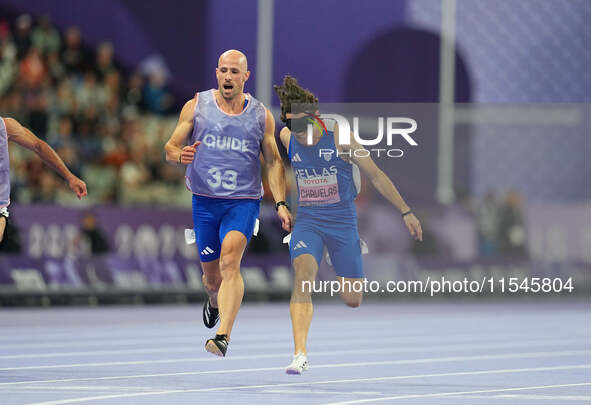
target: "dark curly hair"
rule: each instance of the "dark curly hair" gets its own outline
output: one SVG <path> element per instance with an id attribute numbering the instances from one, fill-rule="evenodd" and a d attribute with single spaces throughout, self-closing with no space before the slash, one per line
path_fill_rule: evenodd
<path id="1" fill-rule="evenodd" d="M 318 98 L 310 91 L 301 87 L 298 83 L 297 79 L 289 75 L 285 75 L 282 85 L 274 85 L 274 88 L 280 100 L 281 108 L 281 120 L 285 123 L 287 119 L 286 114 L 291 112 L 291 108 L 292 104 L 310 104 L 314 106 L 314 111 L 308 111 L 313 113 L 317 110 Z"/>

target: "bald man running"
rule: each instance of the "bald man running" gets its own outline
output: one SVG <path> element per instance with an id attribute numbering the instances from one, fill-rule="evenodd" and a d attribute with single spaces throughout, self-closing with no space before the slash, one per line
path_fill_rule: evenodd
<path id="1" fill-rule="evenodd" d="M 263 155 L 268 174 L 269 185 L 276 203 L 277 212 L 286 231 L 292 230 L 292 218 L 285 201 L 285 183 L 284 170 L 274 137 L 275 119 L 262 103 L 244 91 L 244 86 L 250 75 L 245 54 L 236 50 L 228 50 L 220 56 L 216 70 L 218 89 L 212 89 L 198 93 L 183 106 L 177 126 L 165 147 L 167 161 L 186 165 L 186 184 L 192 194 L 194 228 L 203 272 L 203 283 L 209 297 L 203 308 L 203 319 L 207 328 L 214 328 L 219 318 L 220 325 L 214 338 L 207 340 L 205 346 L 207 351 L 219 356 L 225 356 L 232 328 L 244 295 L 244 285 L 240 270 L 240 265 L 245 248 L 253 233 L 262 194 L 261 171 L 259 156 Z"/>

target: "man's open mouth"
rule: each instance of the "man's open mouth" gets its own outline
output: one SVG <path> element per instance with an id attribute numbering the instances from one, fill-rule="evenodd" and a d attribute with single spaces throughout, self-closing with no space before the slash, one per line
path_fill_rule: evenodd
<path id="1" fill-rule="evenodd" d="M 229 90 L 233 89 L 234 86 L 230 84 L 224 84 L 223 87 L 225 90 Z"/>

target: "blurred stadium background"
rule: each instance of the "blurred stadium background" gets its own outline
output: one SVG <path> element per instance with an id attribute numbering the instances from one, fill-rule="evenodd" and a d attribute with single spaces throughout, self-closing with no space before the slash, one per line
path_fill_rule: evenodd
<path id="1" fill-rule="evenodd" d="M 71 169 L 88 183 L 89 196 L 80 203 L 35 156 L 15 146 L 10 149 L 12 184 L 11 220 L 6 239 L 0 246 L 0 305 L 23 304 L 181 302 L 203 299 L 197 249 L 184 243 L 184 229 L 192 227 L 189 192 L 184 188 L 182 168 L 164 162 L 163 146 L 174 127 L 180 106 L 196 92 L 216 86 L 214 71 L 220 53 L 233 47 L 247 54 L 252 75 L 245 89 L 274 109 L 277 120 L 278 101 L 271 88 L 289 72 L 324 102 L 419 103 L 434 112 L 423 126 L 418 149 L 402 159 L 379 159 L 377 163 L 392 179 L 424 225 L 425 242 L 412 243 L 397 213 L 366 183 L 358 200 L 361 236 L 369 242 L 371 254 L 364 259 L 367 277 L 374 280 L 413 280 L 436 274 L 454 278 L 490 276 L 573 277 L 576 293 L 591 288 L 591 150 L 589 102 L 591 98 L 591 2 L 584 0 L 556 2 L 549 0 L 408 0 L 336 1 L 210 0 L 174 2 L 127 0 L 78 1 L 0 0 L 0 115 L 14 117 L 55 148 Z M 271 201 L 265 199 L 261 211 L 261 232 L 249 246 L 243 265 L 248 299 L 273 299 L 289 297 L 290 283 L 289 257 Z M 322 268 L 320 278 L 333 279 L 330 269 Z"/>

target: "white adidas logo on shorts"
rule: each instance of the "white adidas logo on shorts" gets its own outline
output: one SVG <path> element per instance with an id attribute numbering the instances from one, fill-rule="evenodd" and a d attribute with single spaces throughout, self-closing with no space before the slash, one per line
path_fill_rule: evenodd
<path id="1" fill-rule="evenodd" d="M 300 241 L 296 243 L 293 249 L 294 250 L 295 250 L 299 248 L 305 248 L 309 247 L 304 243 L 306 242 Z"/>
<path id="2" fill-rule="evenodd" d="M 214 250 L 213 250 L 208 246 L 200 252 L 202 255 L 206 255 L 213 254 L 214 252 Z"/>

